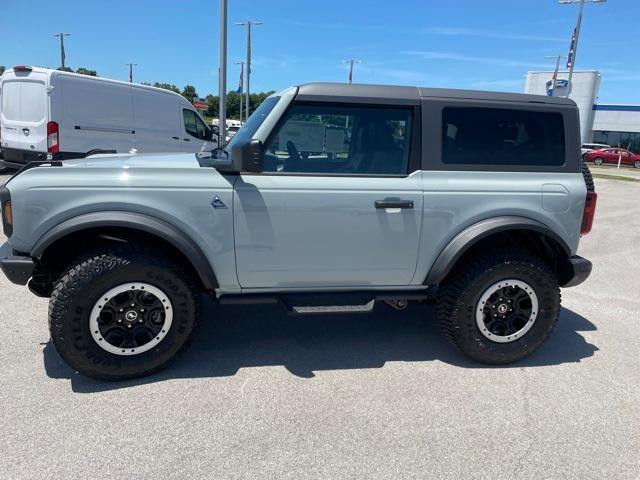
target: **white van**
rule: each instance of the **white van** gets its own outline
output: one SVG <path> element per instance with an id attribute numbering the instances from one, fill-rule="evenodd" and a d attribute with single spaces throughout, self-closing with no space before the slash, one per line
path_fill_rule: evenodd
<path id="1" fill-rule="evenodd" d="M 226 144 L 232 139 L 242 126 L 244 124 L 240 120 L 226 119 Z M 219 123 L 219 119 L 215 118 L 212 121 L 212 127 L 218 127 Z"/>
<path id="2" fill-rule="evenodd" d="M 19 66 L 8 70 L 0 78 L 0 144 L 4 157 L 4 166 L 18 168 L 31 161 L 76 158 L 99 152 L 197 152 L 215 149 L 218 145 L 217 136 L 188 101 L 182 96 L 164 89 L 42 68 Z"/>

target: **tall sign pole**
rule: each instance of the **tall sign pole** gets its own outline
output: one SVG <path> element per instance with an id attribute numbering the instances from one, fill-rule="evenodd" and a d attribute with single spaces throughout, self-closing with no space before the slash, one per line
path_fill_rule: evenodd
<path id="1" fill-rule="evenodd" d="M 577 52 L 579 41 L 585 3 L 606 3 L 607 0 L 559 0 L 559 4 L 579 4 L 578 16 L 575 29 L 574 30 L 572 36 L 570 49 L 567 60 L 567 67 L 569 70 L 568 89 L 567 97 L 572 89 L 572 82 L 576 60 Z"/>
<path id="2" fill-rule="evenodd" d="M 220 44 L 219 87 L 219 109 L 218 116 L 219 120 L 218 124 L 219 134 L 219 145 L 223 145 L 226 140 L 226 105 L 225 101 L 226 89 L 227 51 L 227 0 L 220 0 Z"/>

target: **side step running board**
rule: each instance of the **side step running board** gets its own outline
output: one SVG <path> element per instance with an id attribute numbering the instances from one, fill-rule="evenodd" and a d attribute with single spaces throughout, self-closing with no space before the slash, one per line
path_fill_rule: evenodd
<path id="1" fill-rule="evenodd" d="M 299 306 L 293 305 L 290 307 L 293 312 L 299 314 L 337 313 L 368 313 L 373 310 L 375 303 L 375 299 L 374 299 L 363 305 L 335 305 Z"/>
<path id="2" fill-rule="evenodd" d="M 218 300 L 223 305 L 281 304 L 290 314 L 345 313 L 368 313 L 374 309 L 376 302 L 384 302 L 398 310 L 405 309 L 409 301 L 416 301 L 429 300 L 433 298 L 434 289 L 424 289 L 426 290 L 394 291 L 362 291 L 340 292 L 310 292 L 270 294 L 233 294 L 221 295 Z"/>

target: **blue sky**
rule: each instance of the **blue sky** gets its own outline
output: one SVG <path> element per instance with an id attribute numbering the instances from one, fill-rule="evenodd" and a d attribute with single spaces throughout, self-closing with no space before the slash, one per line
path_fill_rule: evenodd
<path id="1" fill-rule="evenodd" d="M 292 84 L 314 81 L 347 81 L 347 67 L 340 61 L 353 57 L 362 61 L 355 69 L 354 82 L 382 83 L 522 92 L 526 71 L 552 68 L 546 55 L 566 54 L 578 7 L 558 5 L 556 0 L 320 0 L 229 0 L 229 89 L 237 87 L 238 67 L 232 62 L 245 56 L 245 30 L 232 24 L 249 18 L 266 22 L 254 31 L 252 90 L 276 90 Z M 61 30 L 73 34 L 66 40 L 67 64 L 74 68 L 81 66 L 96 69 L 101 76 L 127 80 L 127 61 L 138 63 L 134 80 L 169 82 L 181 87 L 188 83 L 195 85 L 199 94 L 217 93 L 219 0 L 57 0 L 0 0 L 0 23 L 3 34 L 0 44 L 0 65 L 26 64 L 57 67 L 59 63 L 58 43 L 52 34 Z M 587 6 L 577 64 L 578 69 L 599 69 L 603 75 L 600 102 L 640 103 L 640 35 L 635 25 L 640 17 L 640 0 L 611 0 L 606 4 Z"/>

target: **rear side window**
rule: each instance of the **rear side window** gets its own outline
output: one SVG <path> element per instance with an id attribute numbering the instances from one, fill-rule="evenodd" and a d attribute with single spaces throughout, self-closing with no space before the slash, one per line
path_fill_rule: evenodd
<path id="1" fill-rule="evenodd" d="M 514 166 L 562 166 L 565 162 L 565 136 L 563 116 L 559 113 L 490 108 L 456 108 L 451 107 L 443 109 L 443 164 Z"/>
<path id="2" fill-rule="evenodd" d="M 26 81 L 11 81 L 3 83 L 2 106 L 2 112 L 4 117 L 8 120 L 14 121 L 35 122 L 40 122 L 46 117 L 47 97 L 44 83 L 40 82 Z"/>

